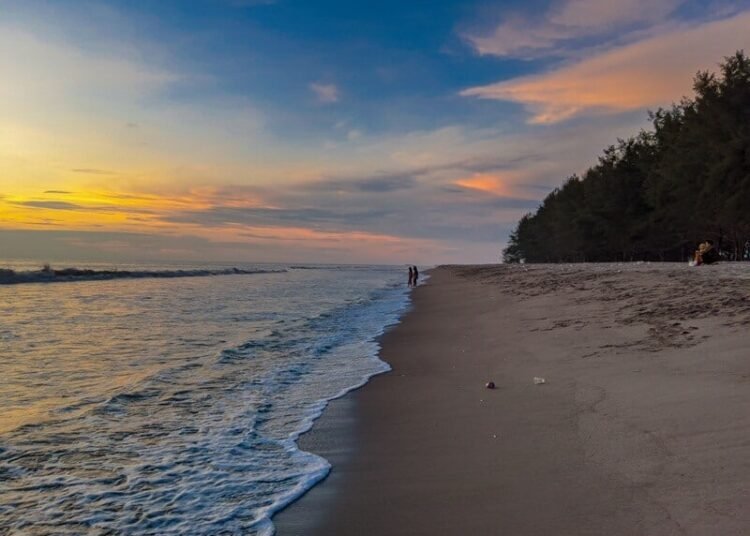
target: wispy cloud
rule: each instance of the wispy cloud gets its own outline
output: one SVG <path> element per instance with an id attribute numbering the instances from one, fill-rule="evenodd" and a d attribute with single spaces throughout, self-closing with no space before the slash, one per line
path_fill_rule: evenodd
<path id="1" fill-rule="evenodd" d="M 410 171 L 385 174 L 380 174 L 370 177 L 356 178 L 326 179 L 298 185 L 299 188 L 305 191 L 340 193 L 365 192 L 372 193 L 385 193 L 408 190 L 414 188 L 416 184 L 416 177 L 421 173 L 418 171 Z"/>
<path id="2" fill-rule="evenodd" d="M 21 201 L 12 203 L 14 204 L 26 207 L 55 210 L 81 210 L 83 207 L 74 203 L 59 201 Z"/>
<path id="3" fill-rule="evenodd" d="M 591 0 L 567 0 L 552 8 L 548 15 L 549 23 L 568 28 L 580 28 L 591 29 L 600 28 L 596 31 L 605 31 L 614 27 L 643 22 L 650 23 L 662 21 L 686 0 L 625 0 L 611 1 Z"/>
<path id="4" fill-rule="evenodd" d="M 118 173 L 108 170 L 93 168 L 75 168 L 70 171 L 77 173 L 83 174 L 104 175 L 114 175 Z"/>
<path id="5" fill-rule="evenodd" d="M 36 35 L 26 29 L 2 23 L 0 35 L 0 76 L 15 83 L 0 85 L 0 97 L 23 103 L 22 98 L 35 98 L 40 97 L 73 100 L 71 92 L 77 91 L 90 94 L 90 89 L 107 90 L 111 99 L 119 99 L 157 91 L 180 79 L 176 74 L 121 53 L 117 54 L 111 51 L 83 51 L 63 42 L 55 42 Z"/>
<path id="6" fill-rule="evenodd" d="M 595 55 L 579 62 L 546 73 L 518 78 L 462 91 L 462 96 L 515 102 L 522 104 L 531 114 L 530 123 L 548 124 L 562 121 L 581 114 L 600 113 L 614 113 L 668 105 L 689 93 L 692 78 L 697 71 L 713 64 L 720 58 L 736 50 L 750 48 L 750 11 L 727 19 L 691 26 L 685 26 Z"/>
<path id="7" fill-rule="evenodd" d="M 489 55 L 531 58 L 547 55 L 564 55 L 568 52 L 565 46 L 573 44 L 577 40 L 599 36 L 611 36 L 614 30 L 630 29 L 648 27 L 663 21 L 685 0 L 624 0 L 612 1 L 590 0 L 567 0 L 555 3 L 542 17 L 517 14 L 509 14 L 489 33 L 469 33 L 464 36 L 480 55 Z"/>
<path id="8" fill-rule="evenodd" d="M 513 198 L 514 195 L 520 195 L 516 192 L 523 183 L 521 175 L 517 171 L 507 172 L 500 171 L 491 173 L 484 172 L 474 173 L 468 176 L 460 178 L 454 182 L 457 186 L 471 190 L 475 190 L 493 195 L 492 196 Z"/>
<path id="9" fill-rule="evenodd" d="M 340 98 L 340 89 L 334 84 L 326 84 L 318 82 L 313 82 L 309 84 L 309 89 L 313 92 L 319 102 L 328 104 L 337 102 Z"/>

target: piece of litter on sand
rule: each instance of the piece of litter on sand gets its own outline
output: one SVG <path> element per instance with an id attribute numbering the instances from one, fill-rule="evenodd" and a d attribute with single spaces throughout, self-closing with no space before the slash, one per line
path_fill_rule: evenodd
<path id="1" fill-rule="evenodd" d="M 533 380 L 536 385 L 541 385 L 546 383 L 546 382 L 545 378 L 539 377 L 534 377 L 534 379 Z"/>

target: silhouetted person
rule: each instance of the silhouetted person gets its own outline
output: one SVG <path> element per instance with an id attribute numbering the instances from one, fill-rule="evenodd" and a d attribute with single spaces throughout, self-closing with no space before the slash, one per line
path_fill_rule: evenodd
<path id="1" fill-rule="evenodd" d="M 413 267 L 409 266 L 408 271 L 409 271 L 408 278 L 408 285 L 410 288 L 413 284 L 414 277 L 414 273 L 412 268 Z"/>
<path id="2" fill-rule="evenodd" d="M 416 288 L 417 285 L 419 274 L 418 270 L 416 266 L 413 266 L 413 286 L 415 286 Z"/>
<path id="3" fill-rule="evenodd" d="M 712 240 L 707 240 L 699 245 L 698 249 L 694 255 L 694 265 L 711 264 L 720 261 L 720 255 L 717 249 L 716 249 Z"/>

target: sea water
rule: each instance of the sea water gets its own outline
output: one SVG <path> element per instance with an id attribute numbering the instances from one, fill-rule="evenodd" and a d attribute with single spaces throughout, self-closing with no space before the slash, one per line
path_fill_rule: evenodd
<path id="1" fill-rule="evenodd" d="M 272 534 L 270 516 L 324 477 L 331 468 L 325 459 L 297 448 L 296 438 L 309 428 L 328 402 L 389 368 L 377 358 L 377 337 L 403 313 L 409 300 L 403 269 L 372 266 L 239 266 L 183 267 L 179 270 L 212 271 L 204 277 L 87 279 L 0 285 L 0 534 L 110 534 L 169 535 Z M 167 272 L 175 267 L 119 266 L 119 270 Z M 7 267 L 23 273 L 30 267 L 8 263 Z M 232 267 L 248 273 L 223 273 Z"/>

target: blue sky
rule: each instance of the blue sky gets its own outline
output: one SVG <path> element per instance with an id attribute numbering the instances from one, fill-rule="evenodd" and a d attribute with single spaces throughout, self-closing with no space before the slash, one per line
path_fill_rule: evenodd
<path id="1" fill-rule="evenodd" d="M 588 0 L 451 2 L 349 2 L 282 0 L 126 1 L 0 1 L 0 142 L 0 228 L 0 245 L 7 255 L 43 257 L 53 250 L 81 258 L 124 260 L 186 259 L 358 262 L 489 262 L 496 259 L 515 222 L 557 184 L 593 163 L 603 147 L 646 126 L 647 110 L 669 105 L 689 92 L 694 71 L 713 68 L 723 57 L 750 45 L 748 2 L 672 0 Z"/>

